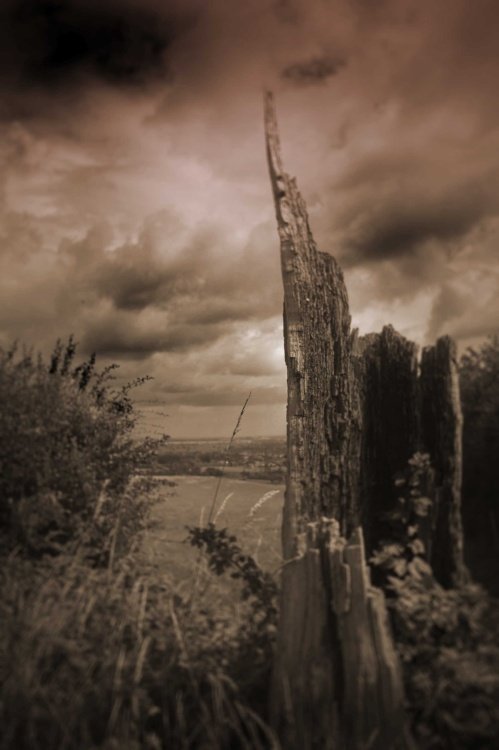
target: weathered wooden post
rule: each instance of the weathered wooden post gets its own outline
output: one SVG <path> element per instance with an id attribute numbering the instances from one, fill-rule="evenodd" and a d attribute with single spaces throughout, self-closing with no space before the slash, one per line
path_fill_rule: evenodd
<path id="1" fill-rule="evenodd" d="M 379 517 L 393 501 L 393 479 L 414 452 L 428 446 L 437 457 L 436 476 L 442 496 L 435 529 L 451 520 L 453 528 L 443 549 L 433 544 L 443 582 L 458 577 L 463 569 L 459 516 L 460 421 L 451 348 L 440 340 L 423 358 L 423 378 L 419 378 L 416 346 L 388 327 L 381 332 L 358 339 L 351 326 L 347 293 L 341 269 L 333 257 L 316 249 L 305 206 L 296 184 L 283 170 L 272 94 L 265 99 L 265 122 L 267 153 L 279 232 L 284 293 L 284 333 L 288 383 L 287 430 L 288 469 L 282 534 L 284 558 L 280 625 L 276 655 L 273 703 L 274 719 L 286 750 L 345 750 L 405 748 L 412 746 L 404 715 L 402 681 L 388 623 L 383 594 L 370 585 L 362 528 L 367 532 L 369 551 L 379 540 Z"/>
<path id="2" fill-rule="evenodd" d="M 443 585 L 448 586 L 466 577 L 463 561 L 463 538 L 461 514 L 462 448 L 462 416 L 459 391 L 459 380 L 456 345 L 448 336 L 439 339 L 435 346 L 426 348 L 423 352 L 421 369 L 422 409 L 422 428 L 424 444 L 430 454 L 436 474 L 436 488 L 433 537 L 431 541 L 430 560 L 435 576 Z"/>

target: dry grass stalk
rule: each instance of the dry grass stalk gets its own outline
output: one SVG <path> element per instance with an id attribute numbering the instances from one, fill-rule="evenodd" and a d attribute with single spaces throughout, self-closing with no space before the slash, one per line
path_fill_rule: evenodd
<path id="1" fill-rule="evenodd" d="M 250 392 L 244 403 L 239 415 L 234 429 L 225 450 L 225 460 L 219 477 L 217 483 L 208 519 L 208 524 L 211 523 L 222 480 L 224 476 L 226 461 L 236 436 L 240 429 L 241 422 L 248 403 L 251 397 L 251 392 Z"/>

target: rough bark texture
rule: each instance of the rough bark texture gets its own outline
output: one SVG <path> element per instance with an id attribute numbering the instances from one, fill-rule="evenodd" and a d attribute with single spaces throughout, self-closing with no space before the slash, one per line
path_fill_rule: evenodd
<path id="1" fill-rule="evenodd" d="M 361 424 L 358 394 L 353 373 L 352 349 L 355 338 L 350 331 L 351 322 L 347 293 L 341 269 L 333 256 L 318 251 L 311 233 L 305 204 L 294 181 L 282 169 L 276 122 L 271 98 L 267 98 L 266 118 L 267 152 L 276 209 L 281 251 L 281 262 L 284 291 L 284 327 L 285 353 L 288 375 L 287 435 L 288 455 L 288 474 L 283 531 L 283 547 L 286 560 L 294 555 L 295 539 L 309 521 L 325 516 L 338 518 L 343 533 L 357 523 L 360 473 Z"/>
<path id="2" fill-rule="evenodd" d="M 283 171 L 272 95 L 267 95 L 265 110 L 267 153 L 280 239 L 284 300 L 284 332 L 288 382 L 287 432 L 288 444 L 288 470 L 283 525 L 284 566 L 282 580 L 282 605 L 275 674 L 274 713 L 284 735 L 286 750 L 313 748 L 409 747 L 402 712 L 403 697 L 381 593 L 371 588 L 364 562 L 364 546 L 356 527 L 364 527 L 369 554 L 380 540 L 382 517 L 394 501 L 394 479 L 415 451 L 428 451 L 433 458 L 437 501 L 432 536 L 431 558 L 437 578 L 447 586 L 464 575 L 460 518 L 461 422 L 454 348 L 446 337 L 423 353 L 422 376 L 418 375 L 417 347 L 388 326 L 382 332 L 358 339 L 351 327 L 347 293 L 341 269 L 333 256 L 318 251 L 313 239 L 304 202 L 294 181 Z M 338 558 L 339 551 L 310 538 L 310 527 L 325 518 L 334 519 L 342 536 L 352 538 Z"/>
<path id="3" fill-rule="evenodd" d="M 287 750 L 407 750 L 414 747 L 406 723 L 401 673 L 391 634 L 383 593 L 370 585 L 369 570 L 365 562 L 365 550 L 361 529 L 356 529 L 347 543 L 339 534 L 337 522 L 324 519 L 319 523 L 311 524 L 299 537 L 299 553 L 288 565 L 286 571 L 287 594 L 283 597 L 281 619 L 286 625 L 280 632 L 276 664 L 273 714 L 282 745 Z"/>
<path id="4" fill-rule="evenodd" d="M 422 411 L 422 430 L 424 444 L 430 455 L 435 472 L 436 493 L 433 520 L 433 529 L 430 559 L 436 578 L 447 587 L 466 577 L 463 562 L 463 540 L 461 516 L 462 440 L 462 417 L 459 392 L 459 376 L 455 343 L 448 337 L 441 337 L 433 347 L 424 348 L 421 369 Z"/>
<path id="5" fill-rule="evenodd" d="M 361 472 L 362 506 L 361 522 L 365 531 L 368 551 L 372 552 L 384 531 L 383 515 L 394 506 L 394 476 L 407 465 L 407 461 L 420 448 L 419 431 L 418 380 L 417 347 L 398 333 L 390 326 L 386 326 L 380 334 L 371 334 L 360 340 L 361 359 L 357 368 L 359 388 L 362 394 L 363 423 Z"/>
<path id="6" fill-rule="evenodd" d="M 287 433 L 288 441 L 288 474 L 283 531 L 284 558 L 294 556 L 297 537 L 308 523 L 323 516 L 337 518 L 342 533 L 347 535 L 360 524 L 367 534 L 369 552 L 378 540 L 381 516 L 393 501 L 393 480 L 416 450 L 429 452 L 435 469 L 439 507 L 435 523 L 434 558 L 437 578 L 443 582 L 455 580 L 463 569 L 460 515 L 461 417 L 455 348 L 448 336 L 438 340 L 435 346 L 424 350 L 419 377 L 416 346 L 388 326 L 380 333 L 359 338 L 351 331 L 348 298 L 341 268 L 331 255 L 318 251 L 311 232 L 306 207 L 295 183 L 283 170 L 272 96 L 267 95 L 265 117 L 268 162 L 275 203 L 280 244 L 284 297 L 284 334 L 288 381 Z"/>

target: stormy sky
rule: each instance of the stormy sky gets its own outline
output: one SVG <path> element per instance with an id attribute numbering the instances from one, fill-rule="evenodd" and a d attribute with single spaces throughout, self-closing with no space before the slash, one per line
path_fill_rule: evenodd
<path id="1" fill-rule="evenodd" d="M 465 347 L 499 328 L 499 98 L 499 7 L 496 0 L 254 0 L 242 3 L 219 0 L 2 0 L 0 11 L 0 343 L 6 347 L 14 338 L 47 352 L 57 338 L 75 334 L 82 356 L 95 350 L 101 363 L 118 362 L 123 380 L 147 374 L 155 378 L 138 393 L 145 431 L 167 431 L 175 437 L 229 435 L 249 390 L 253 393 L 243 429 L 248 434 L 279 434 L 284 430 L 285 375 L 282 348 L 282 299 L 277 236 L 263 144 L 262 91 L 270 87 L 276 95 L 285 166 L 298 180 L 319 246 L 335 254 L 345 269 L 354 322 L 365 333 L 389 323 L 422 344 L 448 332 Z"/>

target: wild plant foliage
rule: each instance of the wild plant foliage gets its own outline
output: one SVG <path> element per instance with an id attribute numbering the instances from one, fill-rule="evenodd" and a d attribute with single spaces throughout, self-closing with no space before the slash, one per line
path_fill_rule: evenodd
<path id="1" fill-rule="evenodd" d="M 227 573 L 231 578 L 240 582 L 242 600 L 250 602 L 253 628 L 265 638 L 266 631 L 275 627 L 277 616 L 276 598 L 278 591 L 278 587 L 272 575 L 262 570 L 252 557 L 244 553 L 236 537 L 228 532 L 227 528 L 217 528 L 213 522 L 204 527 L 188 527 L 188 540 L 191 545 L 201 550 L 206 554 L 209 569 L 219 576 Z"/>
<path id="2" fill-rule="evenodd" d="M 432 502 L 425 494 L 431 475 L 430 456 L 417 453 L 409 462 L 406 472 L 395 482 L 399 495 L 396 506 L 387 517 L 387 537 L 371 558 L 373 577 L 385 590 L 393 627 L 396 645 L 402 660 L 406 693 L 416 738 L 425 750 L 463 750 L 474 747 L 494 750 L 499 734 L 499 646 L 496 635 L 499 624 L 499 608 L 480 586 L 470 583 L 457 588 L 445 589 L 436 581 L 427 559 L 427 530 L 432 514 Z"/>
<path id="3" fill-rule="evenodd" d="M 228 539 L 226 563 L 238 565 L 243 587 L 231 597 L 201 559 L 193 568 L 195 586 L 186 588 L 146 561 L 140 537 L 156 494 L 153 479 L 147 477 L 147 468 L 157 446 L 155 441 L 138 442 L 131 436 L 135 420 L 132 390 L 142 380 L 117 388 L 112 367 L 98 373 L 94 358 L 76 365 L 76 349 L 72 339 L 66 345 L 58 344 L 49 360 L 13 349 L 0 355 L 0 395 L 5 406 L 0 418 L 2 543 L 0 547 L 0 747 L 4 750 L 167 750 L 185 750 L 249 748 L 256 750 L 278 747 L 264 720 L 272 638 L 271 620 L 275 617 L 273 589 L 263 573 Z"/>
<path id="4" fill-rule="evenodd" d="M 125 503 L 124 498 L 151 448 L 151 444 L 139 445 L 132 438 L 134 419 L 130 391 L 143 380 L 120 387 L 113 386 L 113 365 L 97 372 L 94 356 L 80 364 L 75 363 L 76 345 L 71 337 L 65 346 L 59 341 L 47 363 L 43 357 L 13 347 L 9 350 L 0 350 L 0 398 L 2 405 L 0 416 L 0 525 L 8 544 L 20 544 L 33 555 L 56 551 L 69 542 L 83 543 L 86 536 L 95 549 L 92 554 L 105 557 L 125 536 L 126 526 L 138 522 L 141 514 L 140 503 Z"/>
<path id="5" fill-rule="evenodd" d="M 431 481 L 431 466 L 429 454 L 416 453 L 410 460 L 406 472 L 394 481 L 398 494 L 395 506 L 385 517 L 387 529 L 387 537 L 372 557 L 370 562 L 374 566 L 375 580 L 386 588 L 396 585 L 399 580 L 403 581 L 409 578 L 420 579 L 433 575 L 427 560 L 428 551 L 425 539 L 428 535 L 427 528 L 432 502 L 425 494 L 425 489 Z"/>

